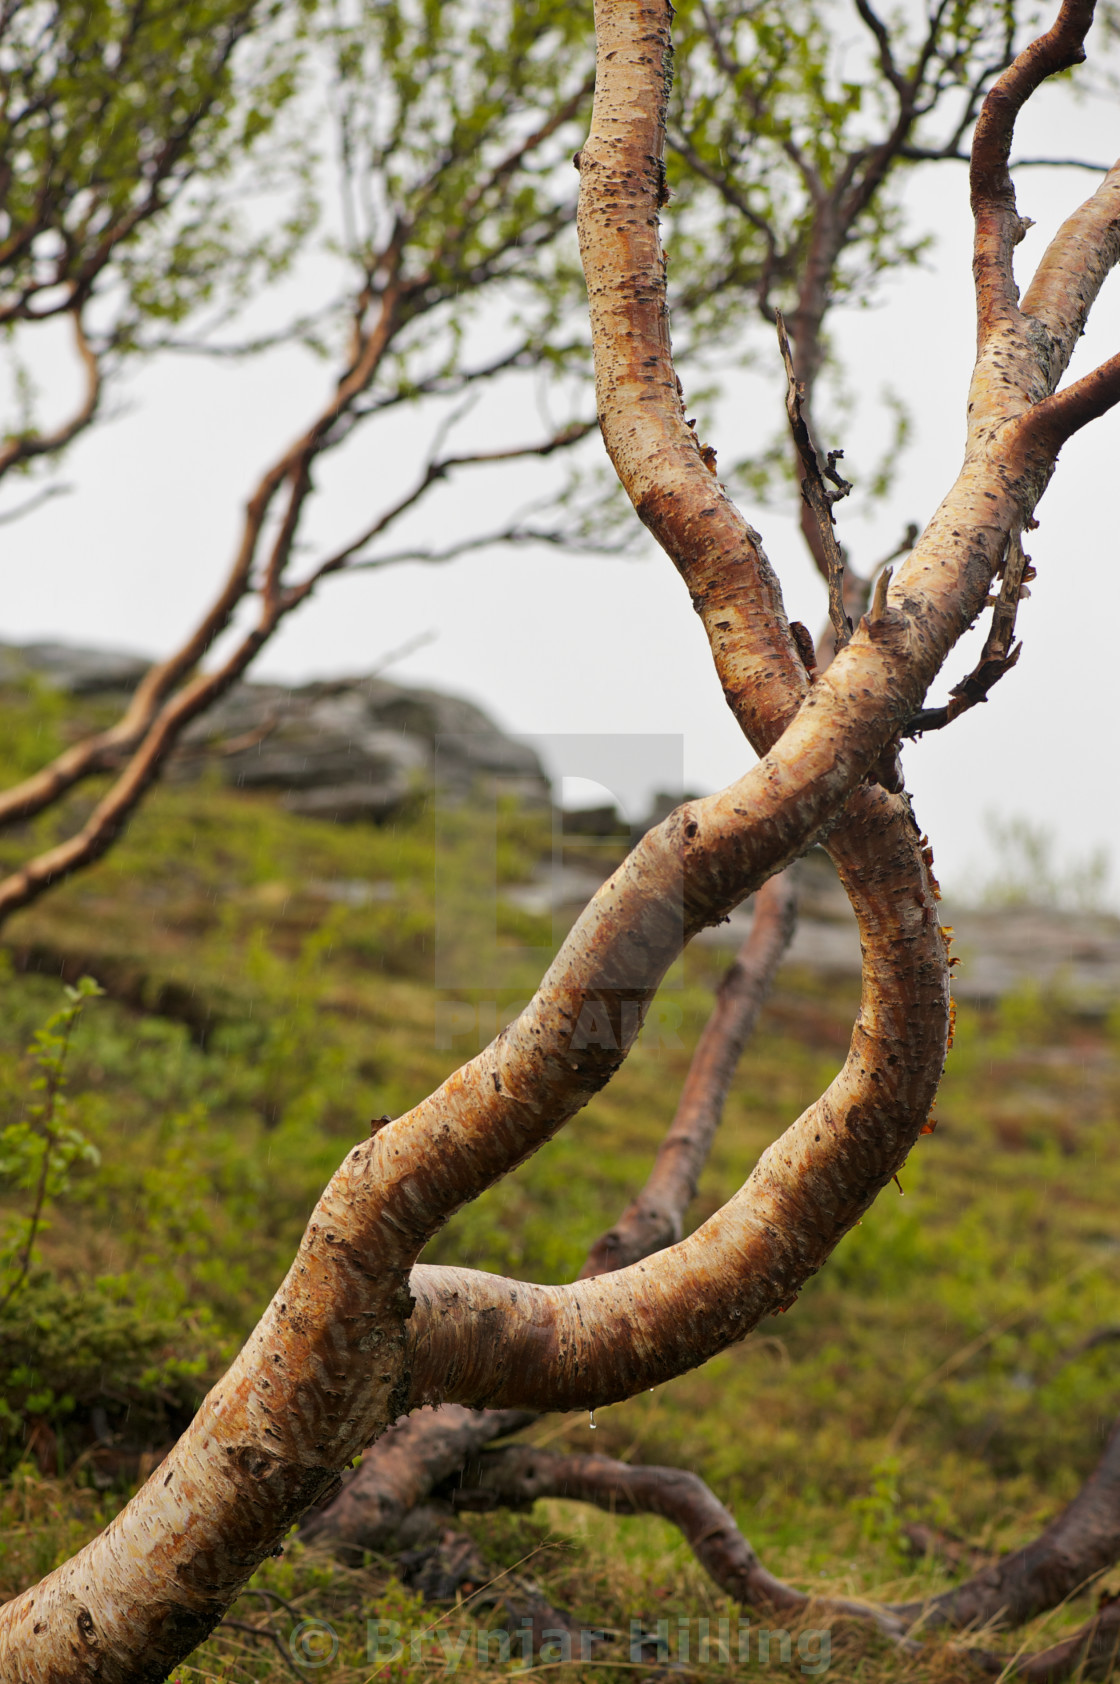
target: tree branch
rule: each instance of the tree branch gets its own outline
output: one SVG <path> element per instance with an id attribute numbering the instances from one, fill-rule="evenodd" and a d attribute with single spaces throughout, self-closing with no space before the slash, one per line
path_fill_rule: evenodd
<path id="1" fill-rule="evenodd" d="M 0 885 L 0 919 L 45 891 L 54 882 L 102 856 L 118 834 L 121 822 L 140 800 L 184 725 L 235 681 L 290 604 L 270 619 L 271 605 L 256 630 L 218 674 L 198 682 L 182 694 L 183 709 L 161 712 L 170 695 L 228 626 L 235 611 L 250 590 L 258 546 L 271 505 L 286 478 L 293 482 L 288 516 L 272 554 L 277 579 L 290 552 L 296 521 L 308 489 L 308 470 L 335 418 L 370 382 L 392 338 L 398 299 L 397 291 L 388 288 L 377 329 L 370 334 L 358 363 L 339 381 L 331 399 L 312 424 L 263 475 L 248 502 L 239 544 L 225 584 L 199 623 L 177 651 L 148 670 L 118 723 L 71 746 L 39 772 L 0 795 L 0 826 L 26 819 L 54 804 L 65 792 L 96 773 L 119 766 L 120 754 L 133 754 L 134 760 L 78 837 L 41 857 Z"/>
<path id="2" fill-rule="evenodd" d="M 926 1627 L 981 1628 L 997 1622 L 1018 1626 L 1075 1595 L 1120 1559 L 1120 1422 L 1115 1423 L 1097 1468 L 1070 1504 L 1028 1545 L 1007 1555 L 947 1592 L 929 1599 L 893 1605 L 891 1611 L 911 1625 L 919 1621 Z"/>
<path id="3" fill-rule="evenodd" d="M 986 701 L 993 685 L 1017 664 L 1023 645 L 1013 643 L 1018 604 L 1024 594 L 1024 580 L 1035 577 L 1035 571 L 1023 551 L 1020 535 L 1009 541 L 1000 594 L 993 602 L 993 619 L 979 661 L 973 671 L 950 690 L 950 702 L 944 707 L 922 709 L 911 718 L 902 732 L 905 737 L 915 738 L 927 731 L 942 729 L 967 710 Z"/>
<path id="4" fill-rule="evenodd" d="M 1023 449 L 1014 428 L 973 429 L 962 473 L 893 584 L 811 690 L 758 540 L 723 496 L 679 414 L 664 311 L 664 275 L 656 237 L 668 54 L 668 0 L 601 7 L 596 113 L 581 167 L 580 231 L 592 304 L 602 427 L 629 492 L 695 592 L 729 702 L 766 757 L 726 792 L 686 805 L 643 838 L 579 918 L 530 1005 L 499 1039 L 417 1107 L 350 1152 L 315 1209 L 291 1271 L 245 1347 L 160 1469 L 97 1541 L 0 1611 L 0 1669 L 33 1665 L 79 1679 L 150 1676 L 191 1650 L 299 1514 L 324 1496 L 348 1461 L 410 1405 L 428 1397 L 548 1408 L 595 1405 L 665 1379 L 744 1336 L 760 1315 L 784 1307 L 897 1168 L 924 1126 L 944 1050 L 948 986 L 943 942 L 906 804 L 861 783 L 980 607 L 1011 532 L 1025 527 L 1052 465 Z M 415 1265 L 424 1243 L 448 1217 L 547 1139 L 609 1079 L 635 1036 L 642 1011 L 683 943 L 789 861 L 827 826 L 830 849 L 857 908 L 865 957 L 862 1004 L 846 1066 L 828 1091 L 766 1152 L 742 1191 L 692 1236 L 641 1264 L 559 1288 Z M 612 1031 L 587 1034 L 586 1006 Z"/>
<path id="5" fill-rule="evenodd" d="M 779 311 L 777 315 L 778 340 L 787 379 L 786 409 L 792 436 L 804 474 L 801 483 L 802 498 L 814 519 L 824 560 L 829 600 L 829 613 L 838 650 L 850 641 L 852 626 L 845 609 L 845 560 L 836 534 L 832 509 L 836 501 L 850 493 L 852 487 L 836 470 L 835 463 L 843 455 L 841 451 L 828 452 L 826 467 L 822 470 L 817 449 L 802 409 L 802 390 L 798 383 L 783 319 Z M 826 476 L 832 484 L 830 491 L 824 483 Z"/>
<path id="6" fill-rule="evenodd" d="M 899 97 L 900 105 L 912 101 L 913 86 L 899 70 L 892 54 L 889 32 L 881 19 L 866 0 L 854 0 L 856 12 L 875 40 L 880 67 L 884 76 Z"/>
<path id="7" fill-rule="evenodd" d="M 757 891 L 753 926 L 721 985 L 717 1002 L 694 1054 L 677 1111 L 642 1194 L 624 1212 L 617 1225 L 594 1245 L 581 1273 L 581 1279 L 624 1266 L 680 1239 L 685 1214 L 721 1119 L 731 1077 L 793 931 L 796 893 L 789 874 L 779 874 Z M 400 1422 L 366 1451 L 358 1470 L 327 1507 L 312 1514 L 301 1529 L 304 1538 L 328 1541 L 347 1560 L 365 1550 L 382 1548 L 400 1529 L 404 1520 L 440 1483 L 455 1478 L 486 1443 L 531 1425 L 536 1413 L 492 1410 L 468 1411 L 457 1405 L 444 1405 L 434 1411 L 420 1410 Z"/>
<path id="8" fill-rule="evenodd" d="M 1053 391 L 1082 333 L 1091 308 L 1107 276 L 1120 258 L 1120 163 L 1108 171 L 1098 190 L 1064 222 L 1044 253 L 1023 302 L 1023 315 L 1043 325 L 1050 340 L 1052 369 L 1048 390 Z"/>
<path id="9" fill-rule="evenodd" d="M 68 309 L 72 323 L 76 350 L 83 369 L 85 388 L 83 399 L 74 413 L 67 421 L 50 433 L 32 433 L 10 436 L 0 447 L 0 477 L 18 465 L 46 455 L 58 453 L 91 423 L 96 415 L 102 393 L 102 372 L 99 358 L 91 347 L 85 331 L 80 305 L 69 305 Z"/>
<path id="10" fill-rule="evenodd" d="M 1120 352 L 1090 373 L 1035 405 L 1022 419 L 1020 427 L 1025 438 L 1039 444 L 1051 458 L 1076 431 L 1106 413 L 1120 401 Z"/>
<path id="11" fill-rule="evenodd" d="M 763 1316 L 790 1306 L 805 1281 L 878 1190 L 890 1181 L 925 1125 L 943 1062 L 948 1003 L 944 944 L 930 896 L 908 901 L 913 910 L 900 925 L 900 884 L 912 885 L 917 837 L 899 818 L 897 799 L 875 790 L 846 828 L 843 849 L 831 838 L 859 916 L 864 962 L 862 1003 L 846 1065 L 824 1095 L 770 1148 L 743 1187 L 712 1219 L 681 1242 L 638 1264 L 566 1286 L 539 1286 L 457 1269 L 417 1265 L 410 1279 L 417 1304 L 409 1324 L 410 1405 L 448 1399 L 476 1407 L 595 1408 L 653 1385 L 747 1334 Z M 617 904 L 621 884 L 616 873 L 604 896 Z M 601 996 L 613 1026 L 619 1007 Z M 869 856 L 875 871 L 860 871 Z"/>
<path id="12" fill-rule="evenodd" d="M 45 486 L 14 507 L 0 513 L 0 526 L 11 524 L 23 518 L 56 497 L 69 494 L 72 489 L 69 485 L 55 483 Z"/>
<path id="13" fill-rule="evenodd" d="M 1028 225 L 1019 217 L 1008 165 L 1016 118 L 1025 103 L 1046 78 L 1085 60 L 1084 39 L 1093 19 L 1094 0 L 1063 0 L 1059 16 L 1052 28 L 1022 51 L 987 94 L 978 119 L 971 148 L 970 183 L 975 228 L 974 253 L 979 338 L 980 348 L 998 327 L 1019 322 L 1018 294 L 1013 275 L 1012 256 Z"/>
<path id="14" fill-rule="evenodd" d="M 596 427 L 595 420 L 571 423 L 546 440 L 533 444 L 445 456 L 433 455 L 411 489 L 351 542 L 317 565 L 308 579 L 294 588 L 306 593 L 319 580 L 346 567 L 374 567 L 387 564 L 388 558 L 373 558 L 353 564 L 354 555 L 391 527 L 404 514 L 436 483 L 443 480 L 456 469 L 464 466 L 489 465 L 535 456 L 545 458 L 580 441 Z M 466 547 L 476 548 L 497 540 L 491 538 L 464 541 L 439 555 L 419 551 L 403 552 L 392 560 L 414 559 L 445 560 L 463 553 Z"/>
<path id="15" fill-rule="evenodd" d="M 762 237 L 767 251 L 756 286 L 756 295 L 760 312 L 766 320 L 773 321 L 775 313 L 769 301 L 771 288 L 775 278 L 784 278 L 791 266 L 789 255 L 781 253 L 773 229 L 764 217 L 754 210 L 746 196 L 728 174 L 714 169 L 685 137 L 678 135 L 667 136 L 667 144 L 685 160 L 693 171 L 713 186 L 727 205 L 737 211 Z"/>
<path id="16" fill-rule="evenodd" d="M 768 1573 L 730 1513 L 698 1475 L 677 1468 L 630 1464 L 600 1456 L 559 1454 L 525 1445 L 487 1451 L 467 1464 L 462 1483 L 447 1487 L 446 1496 L 456 1509 L 484 1512 L 499 1507 L 524 1508 L 543 1498 L 557 1498 L 586 1503 L 618 1515 L 657 1514 L 678 1527 L 699 1562 L 720 1590 L 738 1603 L 784 1611 L 802 1610 L 811 1605 L 831 1615 L 846 1615 L 870 1622 L 896 1642 L 902 1635 L 902 1624 L 888 1611 L 875 1605 L 838 1598 L 811 1598 Z"/>

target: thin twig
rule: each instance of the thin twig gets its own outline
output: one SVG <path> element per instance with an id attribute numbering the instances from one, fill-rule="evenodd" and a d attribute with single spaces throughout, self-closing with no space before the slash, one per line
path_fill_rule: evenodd
<path id="1" fill-rule="evenodd" d="M 304 1674 L 297 1667 L 285 1647 L 279 1634 L 269 1626 L 259 1626 L 227 1616 L 216 1629 L 215 1635 L 220 1635 L 225 1630 L 231 1629 L 243 1632 L 258 1638 L 265 1638 L 274 1645 L 286 1667 L 299 1679 L 304 1679 Z"/>

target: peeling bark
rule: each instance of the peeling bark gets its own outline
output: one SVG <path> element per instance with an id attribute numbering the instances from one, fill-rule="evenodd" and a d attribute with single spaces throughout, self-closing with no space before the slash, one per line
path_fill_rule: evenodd
<path id="1" fill-rule="evenodd" d="M 752 927 L 720 989 L 717 1004 L 698 1044 L 675 1116 L 645 1188 L 616 1225 L 593 1248 L 580 1277 L 621 1267 L 681 1238 L 684 1216 L 720 1121 L 731 1077 L 792 933 L 796 894 L 789 876 L 778 875 L 759 890 Z M 450 1403 L 431 1411 L 423 1409 L 400 1421 L 367 1450 L 358 1469 L 331 1502 L 307 1517 L 301 1530 L 306 1540 L 328 1540 L 336 1552 L 346 1558 L 385 1547 L 399 1532 L 408 1515 L 485 1446 L 532 1423 L 538 1416 L 530 1411 L 472 1410 Z"/>
<path id="2" fill-rule="evenodd" d="M 756 834 L 739 787 L 685 807 L 649 835 L 593 899 L 522 1017 L 427 1101 L 351 1151 L 318 1204 L 288 1277 L 240 1355 L 168 1458 L 101 1537 L 33 1589 L 0 1609 L 0 1677 L 33 1684 L 98 1677 L 102 1682 L 157 1679 L 211 1629 L 246 1578 L 305 1509 L 322 1500 L 347 1464 L 407 1408 L 422 1400 L 408 1378 L 406 1270 L 442 1220 L 547 1138 L 607 1080 L 623 1054 L 571 1044 L 582 1004 L 589 998 L 608 1006 L 624 1048 L 637 1030 L 623 1006 L 650 996 L 687 934 L 741 899 L 737 838 Z M 473 1404 L 499 1402 L 486 1382 L 469 1397 L 444 1384 L 452 1372 L 485 1360 L 486 1318 L 473 1321 L 468 1351 L 425 1394 Z M 646 1330 L 657 1379 L 701 1359 L 675 1329 L 665 1336 L 655 1317 Z M 525 1400 L 524 1407 L 553 1408 L 589 1401 L 570 1353 L 558 1363 L 568 1382 Z M 855 1176 L 872 1174 L 882 1155 L 871 1115 L 856 1127 Z M 617 1392 L 608 1352 L 605 1373 L 590 1375 L 593 1403 Z M 788 1140 L 774 1178 L 801 1199 Z M 723 1245 L 713 1258 L 719 1270 L 751 1268 L 757 1256 L 735 1257 Z M 856 1185 L 838 1190 L 841 1211 L 864 1206 L 871 1194 Z M 924 937 L 938 952 L 930 987 L 945 988 L 939 933 L 933 925 Z M 870 1048 L 877 1026 L 873 1018 L 859 1033 L 860 1046 Z M 837 1204 L 821 1177 L 810 1198 Z M 910 1131 L 915 1136 L 928 1107 L 926 1087 Z M 761 1294 L 787 1298 L 790 1286 L 774 1281 Z M 748 1328 L 733 1317 L 725 1332 L 739 1338 Z M 682 915 L 679 886 L 682 853 L 687 867 Z M 628 1287 L 626 1271 L 604 1279 Z M 822 1253 L 810 1242 L 810 1267 Z"/>
<path id="3" fill-rule="evenodd" d="M 811 689 L 760 541 L 716 482 L 680 411 L 670 353 L 658 225 L 669 55 L 668 0 L 607 0 L 599 6 L 599 74 L 591 136 L 581 155 L 580 234 L 591 303 L 601 424 L 607 447 L 638 512 L 680 569 L 706 626 L 728 702 L 764 760 L 725 792 L 684 806 L 645 837 L 589 904 L 522 1016 L 424 1102 L 351 1151 L 319 1202 L 287 1278 L 239 1356 L 166 1461 L 98 1540 L 0 1611 L 0 1679 L 25 1684 L 126 1684 L 159 1679 L 213 1627 L 241 1585 L 305 1509 L 322 1501 L 348 1463 L 405 1410 L 431 1400 L 536 1410 L 596 1406 L 673 1377 L 743 1337 L 763 1315 L 783 1310 L 903 1162 L 927 1118 L 945 1050 L 948 975 L 932 886 L 905 800 L 863 782 L 916 709 L 949 650 L 981 609 L 1010 537 L 1025 527 L 1054 467 L 1056 407 L 1031 424 L 1063 373 L 1072 339 L 1023 322 L 1008 293 L 1012 222 L 1000 173 L 1001 117 L 1044 62 L 992 90 L 991 159 L 975 171 L 981 347 L 972 384 L 967 452 L 958 478 L 906 562 Z M 731 910 L 823 832 L 857 911 L 864 956 L 863 996 L 846 1065 L 828 1090 L 763 1156 L 742 1190 L 694 1234 L 642 1263 L 557 1288 L 414 1264 L 424 1244 L 448 1217 L 549 1138 L 609 1079 L 636 1035 L 644 1008 L 687 939 Z M 1082 320 L 1099 283 L 1094 269 L 1077 289 L 1056 278 L 1046 308 Z M 1057 68 L 1092 8 L 1066 0 L 1049 69 Z M 584 1044 L 576 1029 L 585 1005 L 607 1013 L 617 1045 Z M 1106 205 L 1097 224 L 1107 253 L 1118 214 Z M 1089 409 L 1109 399 L 1108 378 L 1089 395 Z"/>

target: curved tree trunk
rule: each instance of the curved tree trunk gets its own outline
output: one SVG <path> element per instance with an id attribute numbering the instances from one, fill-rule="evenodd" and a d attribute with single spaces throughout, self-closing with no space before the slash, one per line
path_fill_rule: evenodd
<path id="1" fill-rule="evenodd" d="M 716 1004 L 695 1050 L 674 1117 L 645 1186 L 612 1227 L 596 1241 L 580 1274 L 585 1278 L 617 1270 L 681 1239 L 684 1217 L 693 1199 L 716 1133 L 734 1072 L 771 988 L 779 964 L 791 940 L 796 917 L 796 892 L 791 875 L 782 872 L 769 880 L 754 896 L 752 929 L 719 986 Z"/>
<path id="2" fill-rule="evenodd" d="M 600 418 L 606 444 L 631 499 L 684 575 L 710 636 L 726 695 L 764 760 L 723 794 L 687 804 L 645 838 L 591 901 L 522 1017 L 432 1096 L 350 1152 L 317 1206 L 288 1276 L 238 1358 L 160 1468 L 98 1540 L 0 1611 L 0 1678 L 7 1684 L 130 1684 L 159 1679 L 209 1631 L 256 1566 L 358 1452 L 408 1409 L 428 1401 L 539 1409 L 593 1407 L 670 1378 L 741 1338 L 765 1315 L 785 1306 L 903 1162 L 925 1122 L 944 1056 L 948 973 L 932 890 L 905 801 L 860 785 L 919 705 L 948 651 L 981 609 L 1012 534 L 1025 528 L 1068 434 L 1120 396 L 1120 361 L 1052 395 L 1120 241 L 1120 190 L 1099 193 L 1086 217 L 1096 237 L 1058 235 L 1020 311 L 1010 261 L 1021 228 L 1005 167 L 1015 113 L 1044 76 L 1076 60 L 1093 7 L 1067 0 L 1056 28 L 1018 59 L 986 103 L 973 152 L 980 340 L 962 473 L 908 559 L 811 692 L 761 543 L 713 479 L 680 412 L 669 348 L 656 211 L 661 198 L 670 11 L 667 0 L 603 0 L 598 9 L 599 76 L 591 135 L 581 155 L 580 236 L 591 304 Z M 863 1001 L 846 1066 L 828 1091 L 768 1150 L 738 1196 L 686 1240 L 620 1271 L 558 1288 L 529 1285 L 461 1270 L 413 1267 L 422 1247 L 444 1220 L 555 1133 L 614 1073 L 665 971 L 685 942 L 797 856 L 823 830 L 858 910 L 865 962 Z M 587 1005 L 611 1021 L 618 1047 L 586 1046 L 576 1032 Z"/>
<path id="3" fill-rule="evenodd" d="M 696 1049 L 675 1115 L 645 1188 L 610 1231 L 596 1242 L 581 1273 L 581 1279 L 635 1261 L 681 1238 L 684 1218 L 721 1117 L 732 1075 L 793 932 L 796 902 L 792 876 L 779 873 L 757 892 L 753 925 L 720 987 L 717 1003 Z M 421 1410 L 397 1423 L 367 1450 L 359 1467 L 329 1504 L 308 1514 L 301 1530 L 305 1540 L 327 1542 L 343 1558 L 358 1558 L 363 1550 L 383 1549 L 438 1485 L 459 1473 L 483 1446 L 536 1421 L 536 1413 L 505 1410 L 470 1410 L 448 1403 L 433 1411 Z"/>

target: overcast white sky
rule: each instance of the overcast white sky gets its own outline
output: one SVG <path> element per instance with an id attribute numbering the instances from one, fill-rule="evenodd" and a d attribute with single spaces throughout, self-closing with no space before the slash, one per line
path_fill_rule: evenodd
<path id="1" fill-rule="evenodd" d="M 416 565 L 334 581 L 288 623 L 255 667 L 257 676 L 295 680 L 367 670 L 415 634 L 432 632 L 433 640 L 391 668 L 393 678 L 470 695 L 514 733 L 679 733 L 686 783 L 699 791 L 717 788 L 740 774 L 749 756 L 723 704 L 702 633 L 672 566 L 653 549 L 631 561 L 521 550 L 472 556 L 439 571 Z M 21 641 L 48 636 L 162 653 L 204 606 L 229 561 L 238 515 L 255 475 L 301 425 L 324 386 L 324 368 L 288 351 L 255 364 L 230 366 L 163 358 L 129 379 L 120 414 L 76 446 L 63 471 L 74 492 L 0 532 L 0 638 Z M 986 706 L 906 751 L 905 769 L 944 881 L 959 882 L 986 859 L 985 813 L 1022 814 L 1052 827 L 1070 858 L 1113 843 L 1119 817 L 1113 671 L 1120 592 L 1116 480 L 1120 471 L 1120 412 L 1067 445 L 1029 546 L 1040 575 L 1019 617 L 1024 657 Z M 837 336 L 854 385 L 872 401 L 889 381 L 915 412 L 916 436 L 892 499 L 870 528 L 842 516 L 843 535 L 859 563 L 891 550 L 907 520 L 925 521 L 951 482 L 959 460 L 973 330 L 964 167 L 944 166 L 914 178 L 913 216 L 939 236 L 927 267 L 888 282 L 878 309 L 845 317 Z M 353 530 L 414 475 L 423 435 L 404 424 L 345 469 L 324 471 L 338 530 Z M 1115 112 L 1058 98 L 1024 129 L 1021 147 L 1111 159 L 1120 149 Z M 747 508 L 782 578 L 791 615 L 818 627 L 826 605 L 788 517 Z M 1039 223 L 1019 250 L 1022 275 L 1056 224 L 1096 184 L 1085 172 L 1029 170 L 1019 176 L 1020 207 Z M 772 433 L 781 387 L 746 378 L 732 391 L 717 446 L 726 462 Z M 1081 372 L 1120 346 L 1120 277 L 1112 277 L 1073 372 Z M 525 498 L 521 484 L 494 480 L 466 487 L 461 516 L 485 528 Z M 620 756 L 631 786 L 619 792 L 639 803 L 656 777 L 636 745 Z M 959 650 L 945 675 L 951 683 L 971 665 L 970 651 Z"/>

